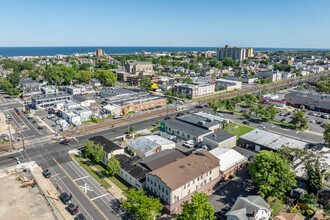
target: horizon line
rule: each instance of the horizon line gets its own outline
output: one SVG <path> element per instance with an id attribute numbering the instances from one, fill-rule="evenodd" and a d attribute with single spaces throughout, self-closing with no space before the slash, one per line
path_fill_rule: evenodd
<path id="1" fill-rule="evenodd" d="M 145 48 L 149 47 L 151 48 L 160 47 L 177 48 L 175 47 L 187 48 L 191 47 L 200 48 L 208 48 L 206 47 L 213 48 L 221 48 L 223 47 L 216 46 L 0 46 L 0 48 L 39 48 L 45 48 L 68 47 L 100 47 L 101 50 L 102 48 L 103 47 L 128 47 L 126 48 L 135 47 L 145 47 Z M 266 47 L 260 46 L 254 46 L 256 47 L 250 46 L 238 46 L 236 47 L 243 48 L 263 48 L 268 49 L 266 48 L 273 49 L 315 49 L 326 50 L 330 50 L 330 48 L 308 47 L 276 47 L 264 46 Z M 235 47 L 237 46 L 232 46 Z"/>

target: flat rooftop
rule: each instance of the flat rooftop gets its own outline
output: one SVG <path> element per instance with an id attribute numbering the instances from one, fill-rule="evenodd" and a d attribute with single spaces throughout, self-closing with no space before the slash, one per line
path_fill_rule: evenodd
<path id="1" fill-rule="evenodd" d="M 149 135 L 147 136 L 143 136 L 136 139 L 128 143 L 128 145 L 139 151 L 143 153 L 147 153 L 155 149 L 159 146 L 166 145 L 174 144 L 174 142 L 162 137 L 158 135 Z"/>
<path id="2" fill-rule="evenodd" d="M 303 141 L 300 141 L 295 139 L 280 135 L 260 129 L 256 129 L 252 131 L 241 136 L 240 135 L 240 139 L 249 140 L 247 141 L 253 142 L 260 145 L 265 146 L 272 149 L 277 150 L 281 148 L 283 144 L 284 145 L 291 148 L 305 149 L 305 148 L 308 143 Z"/>

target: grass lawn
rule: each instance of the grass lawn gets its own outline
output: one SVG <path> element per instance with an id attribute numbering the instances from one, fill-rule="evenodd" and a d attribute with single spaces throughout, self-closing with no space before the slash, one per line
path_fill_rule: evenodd
<path id="1" fill-rule="evenodd" d="M 101 172 L 117 186 L 122 190 L 124 191 L 128 189 L 130 186 L 127 182 L 117 175 L 113 176 L 111 176 L 106 173 L 106 169 L 103 166 L 99 165 L 93 165 Z"/>
<path id="2" fill-rule="evenodd" d="M 241 124 L 235 123 L 233 123 L 224 128 L 223 130 L 228 132 L 237 136 L 237 139 L 241 136 L 255 129 L 254 127 Z M 239 126 L 236 128 L 234 127 Z"/>
<path id="3" fill-rule="evenodd" d="M 73 155 L 73 158 L 88 172 L 98 181 L 107 189 L 111 187 L 111 185 L 105 180 L 96 172 L 89 166 L 80 158 Z"/>
<path id="4" fill-rule="evenodd" d="M 272 197 L 268 199 L 268 203 L 273 210 L 272 211 L 272 215 L 275 216 L 279 214 L 279 213 L 285 205 L 280 199 L 277 199 Z M 275 199 L 276 201 L 274 201 Z"/>

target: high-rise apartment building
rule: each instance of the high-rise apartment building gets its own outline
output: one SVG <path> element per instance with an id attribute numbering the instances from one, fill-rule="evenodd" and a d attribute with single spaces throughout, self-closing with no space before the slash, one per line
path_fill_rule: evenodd
<path id="1" fill-rule="evenodd" d="M 247 50 L 245 49 L 236 47 L 230 48 L 229 45 L 226 45 L 225 48 L 217 48 L 217 59 L 220 60 L 221 58 L 230 57 L 234 60 L 242 61 L 247 58 Z M 252 53 L 253 55 L 253 52 Z"/>
<path id="2" fill-rule="evenodd" d="M 253 52 L 253 48 L 247 48 L 246 50 L 246 54 L 247 58 L 254 57 Z"/>
<path id="3" fill-rule="evenodd" d="M 102 49 L 97 49 L 96 52 L 96 57 L 100 57 L 106 54 L 104 52 Z"/>

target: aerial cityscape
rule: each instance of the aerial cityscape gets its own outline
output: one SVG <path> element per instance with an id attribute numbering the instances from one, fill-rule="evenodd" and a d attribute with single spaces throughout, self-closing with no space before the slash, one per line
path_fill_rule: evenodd
<path id="1" fill-rule="evenodd" d="M 0 45 L 0 220 L 34 219 L 51 220 L 157 220 L 273 220 L 330 219 L 330 28 L 329 1 L 282 1 L 271 2 L 234 0 L 230 2 L 218 1 L 110 1 L 58 1 L 53 3 L 37 0 L 30 2 L 9 1 L 1 3 L 0 16 L 4 22 L 1 26 Z"/>

